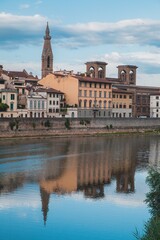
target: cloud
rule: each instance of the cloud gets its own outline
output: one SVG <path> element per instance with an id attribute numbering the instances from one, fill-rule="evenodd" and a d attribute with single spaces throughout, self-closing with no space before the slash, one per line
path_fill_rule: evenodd
<path id="1" fill-rule="evenodd" d="M 140 19 L 131 19 L 127 20 L 119 21 L 114 23 L 102 22 L 96 22 L 80 23 L 69 25 L 64 25 L 61 23 L 50 20 L 49 21 L 51 31 L 54 35 L 54 42 L 57 44 L 67 48 L 78 48 L 82 47 L 95 46 L 107 44 L 118 44 L 122 45 L 129 44 L 147 45 L 154 46 L 160 48 L 160 21 L 156 20 Z M 30 16 L 20 16 L 2 12 L 0 15 L 0 32 L 2 37 L 1 44 L 8 46 L 9 43 L 14 45 L 16 42 L 16 46 L 23 43 L 31 43 L 35 42 L 42 37 L 46 23 L 48 19 L 46 17 L 38 15 Z M 24 3 L 23 7 L 27 7 L 28 5 Z M 41 3 L 41 1 L 37 1 L 36 3 Z"/>
<path id="2" fill-rule="evenodd" d="M 41 38 L 45 28 L 47 20 L 45 17 L 39 15 L 29 16 L 23 16 L 15 15 L 8 13 L 3 12 L 1 13 L 0 14 L 0 36 L 1 34 L 0 42 L 1 48 L 12 49 L 18 48 L 20 45 L 33 44 L 37 44 L 37 40 Z"/>
<path id="3" fill-rule="evenodd" d="M 139 19 L 133 19 L 131 20 L 125 20 L 114 23 L 91 22 L 87 23 L 80 23 L 72 25 L 63 26 L 59 26 L 55 27 L 56 38 L 59 39 L 61 44 L 64 45 L 64 40 L 69 38 L 70 40 L 69 45 L 67 42 L 67 47 L 73 46 L 74 47 L 78 47 L 87 46 L 91 44 L 93 45 L 106 44 L 137 44 L 141 45 L 143 44 L 148 45 L 152 45 L 160 48 L 160 21 L 153 20 Z"/>
<path id="4" fill-rule="evenodd" d="M 28 4 L 22 4 L 21 6 L 20 4 L 20 9 L 26 9 L 30 8 L 30 5 Z"/>

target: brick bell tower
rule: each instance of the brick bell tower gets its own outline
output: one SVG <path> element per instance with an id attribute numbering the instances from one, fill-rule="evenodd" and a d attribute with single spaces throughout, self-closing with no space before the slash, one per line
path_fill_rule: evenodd
<path id="1" fill-rule="evenodd" d="M 42 61 L 41 72 L 41 76 L 42 78 L 48 75 L 48 74 L 53 72 L 53 56 L 51 44 L 51 39 L 50 32 L 48 24 L 48 21 L 47 24 L 44 38 L 44 42 L 42 54 Z"/>

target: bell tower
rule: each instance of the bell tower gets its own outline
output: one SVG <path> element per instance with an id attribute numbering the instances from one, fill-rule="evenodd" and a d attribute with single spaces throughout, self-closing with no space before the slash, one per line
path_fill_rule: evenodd
<path id="1" fill-rule="evenodd" d="M 47 24 L 44 38 L 44 42 L 42 54 L 42 60 L 41 73 L 42 71 L 41 76 L 42 78 L 48 75 L 48 74 L 53 72 L 53 56 L 51 44 L 51 39 L 50 32 L 48 24 L 48 21 Z"/>

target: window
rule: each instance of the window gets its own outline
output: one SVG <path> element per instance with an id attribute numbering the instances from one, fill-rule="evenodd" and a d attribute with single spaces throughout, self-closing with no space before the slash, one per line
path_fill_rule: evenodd
<path id="1" fill-rule="evenodd" d="M 104 101 L 104 108 L 106 108 L 106 101 Z"/>
<path id="2" fill-rule="evenodd" d="M 34 101 L 34 109 L 36 109 L 36 101 Z"/>
<path id="3" fill-rule="evenodd" d="M 159 98 L 159 96 L 156 96 L 157 101 Z"/>
<path id="4" fill-rule="evenodd" d="M 87 90 L 84 90 L 84 97 L 88 96 L 87 95 Z"/>
<path id="5" fill-rule="evenodd" d="M 89 103 L 89 108 L 93 107 L 92 106 L 92 100 L 90 100 Z"/>
<path id="6" fill-rule="evenodd" d="M 49 95 L 51 99 L 52 95 L 52 94 L 50 93 Z"/>
<path id="7" fill-rule="evenodd" d="M 79 100 L 79 107 L 83 106 L 82 105 L 82 100 Z"/>
<path id="8" fill-rule="evenodd" d="M 110 91 L 109 93 L 109 98 L 111 98 L 112 97 L 112 93 Z"/>
<path id="9" fill-rule="evenodd" d="M 97 97 L 97 91 L 94 91 L 94 97 Z"/>
<path id="10" fill-rule="evenodd" d="M 14 100 L 15 99 L 15 95 L 13 94 L 11 94 L 11 100 Z"/>
<path id="11" fill-rule="evenodd" d="M 89 96 L 92 97 L 92 90 L 89 91 Z"/>
<path id="12" fill-rule="evenodd" d="M 59 104 L 58 100 L 57 102 L 57 106 Z"/>
<path id="13" fill-rule="evenodd" d="M 92 87 L 92 83 L 90 83 L 90 89 Z"/>
<path id="14" fill-rule="evenodd" d="M 53 101 L 53 105 L 55 105 L 55 101 Z"/>
<path id="15" fill-rule="evenodd" d="M 33 107 L 33 103 L 31 99 L 30 101 L 30 109 L 34 108 Z"/>
<path id="16" fill-rule="evenodd" d="M 50 99 L 49 104 L 50 105 L 52 105 L 52 101 Z"/>
<path id="17" fill-rule="evenodd" d="M 100 92 L 99 90 L 99 96 L 101 99 L 102 94 L 101 90 Z"/>
<path id="18" fill-rule="evenodd" d="M 122 98 L 122 95 L 120 95 L 120 98 Z"/>
<path id="19" fill-rule="evenodd" d="M 132 99 L 132 95 L 129 95 L 129 99 Z"/>
<path id="20" fill-rule="evenodd" d="M 22 89 L 22 93 L 24 96 L 25 92 L 25 89 Z"/>
<path id="21" fill-rule="evenodd" d="M 48 56 L 47 59 L 47 68 L 51 67 L 50 66 L 50 56 Z"/>
<path id="22" fill-rule="evenodd" d="M 104 98 L 106 98 L 106 91 L 104 91 Z"/>
<path id="23" fill-rule="evenodd" d="M 159 102 L 156 102 L 156 107 L 159 107 Z"/>
<path id="24" fill-rule="evenodd" d="M 13 111 L 14 109 L 14 104 L 12 103 L 10 103 L 10 110 Z"/>
<path id="25" fill-rule="evenodd" d="M 122 96 L 125 98 L 123 99 L 126 99 L 126 95 Z"/>
<path id="26" fill-rule="evenodd" d="M 42 101 L 42 109 L 44 109 L 44 101 Z"/>
<path id="27" fill-rule="evenodd" d="M 79 90 L 79 95 L 81 98 L 82 94 L 82 90 Z"/>
<path id="28" fill-rule="evenodd" d="M 38 109 L 40 109 L 40 99 L 38 102 Z"/>
<path id="29" fill-rule="evenodd" d="M 102 101 L 99 101 L 99 108 L 103 107 L 102 106 Z"/>
<path id="30" fill-rule="evenodd" d="M 84 108 L 88 107 L 87 106 L 87 100 L 84 100 Z"/>
<path id="31" fill-rule="evenodd" d="M 113 94 L 113 98 L 115 98 L 115 94 Z"/>

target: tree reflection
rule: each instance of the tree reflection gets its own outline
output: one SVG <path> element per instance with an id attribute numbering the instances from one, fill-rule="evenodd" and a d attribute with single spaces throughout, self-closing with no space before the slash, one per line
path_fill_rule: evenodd
<path id="1" fill-rule="evenodd" d="M 137 231 L 135 234 L 136 239 L 143 240 L 159 240 L 160 238 L 160 172 L 156 171 L 158 170 L 150 169 L 149 172 L 149 174 L 146 180 L 146 181 L 150 188 L 150 192 L 146 194 L 146 198 L 145 202 L 146 202 L 148 206 L 152 217 L 151 218 L 144 226 L 144 234 L 141 238 L 139 235 Z"/>

